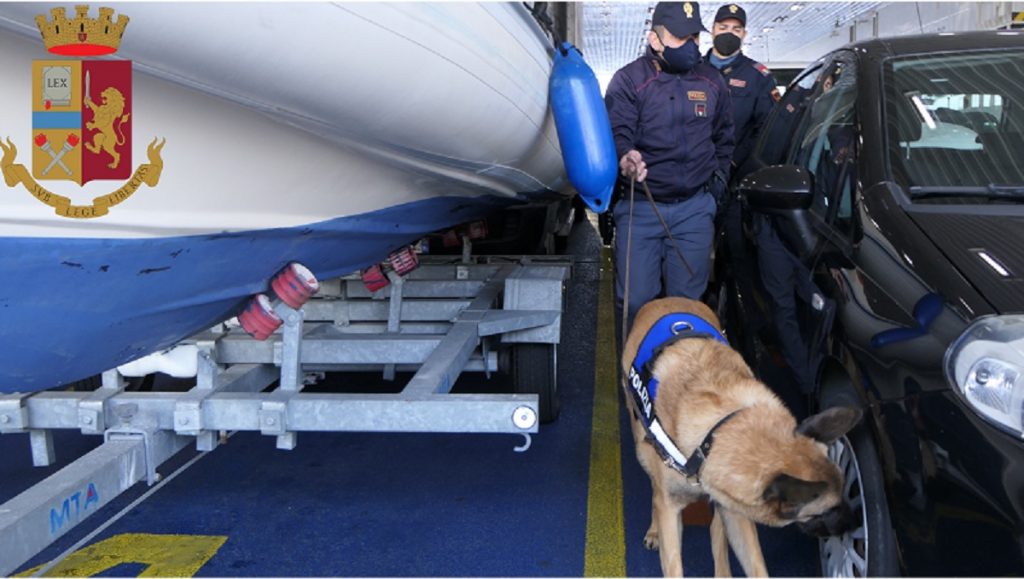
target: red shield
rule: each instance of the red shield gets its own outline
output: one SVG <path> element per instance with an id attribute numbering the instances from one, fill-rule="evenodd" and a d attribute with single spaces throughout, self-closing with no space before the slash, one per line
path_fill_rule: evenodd
<path id="1" fill-rule="evenodd" d="M 82 113 L 83 131 L 82 184 L 95 180 L 127 180 L 131 175 L 132 170 L 131 141 L 132 112 L 131 73 L 131 61 L 82 61 Z"/>

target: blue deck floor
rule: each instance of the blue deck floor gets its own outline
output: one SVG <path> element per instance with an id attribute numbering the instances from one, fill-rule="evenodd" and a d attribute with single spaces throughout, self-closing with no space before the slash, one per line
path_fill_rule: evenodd
<path id="1" fill-rule="evenodd" d="M 148 574 L 212 576 L 582 576 L 589 547 L 621 551 L 628 576 L 660 576 L 657 552 L 645 551 L 641 542 L 650 520 L 650 484 L 635 459 L 624 411 L 618 411 L 621 481 L 611 481 L 622 491 L 620 528 L 591 529 L 592 543 L 587 542 L 596 339 L 600 332 L 611 332 L 611 320 L 597 320 L 601 254 L 594 229 L 585 222 L 576 229 L 569 248 L 577 260 L 563 323 L 563 343 L 558 351 L 562 414 L 557 422 L 541 427 L 527 453 L 513 452 L 523 437 L 507 435 L 301 434 L 295 451 L 276 451 L 273 438 L 242 432 L 180 474 L 96 537 L 49 574 L 137 576 L 149 568 Z M 761 529 L 761 542 L 773 575 L 810 576 L 818 574 L 816 543 L 793 530 Z M 0 437 L 0 502 L 8 499 L 57 469 L 32 469 L 25 434 Z M 55 558 L 97 526 L 148 489 L 141 483 L 29 562 L 22 571 Z M 707 526 L 691 523 L 684 531 L 684 566 L 688 575 L 712 574 Z M 55 438 L 62 465 L 97 444 L 99 439 L 65 431 Z M 196 454 L 190 447 L 160 469 L 167 474 Z M 614 513 L 620 505 L 603 505 Z"/>

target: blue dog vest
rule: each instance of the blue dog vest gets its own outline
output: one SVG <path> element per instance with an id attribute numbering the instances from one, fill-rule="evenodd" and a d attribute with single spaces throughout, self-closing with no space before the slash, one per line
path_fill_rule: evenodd
<path id="1" fill-rule="evenodd" d="M 670 313 L 658 320 L 647 332 L 628 371 L 628 386 L 648 438 L 666 463 L 675 470 L 687 476 L 696 476 L 710 448 L 712 436 L 715 430 L 737 412 L 731 413 L 719 421 L 708 433 L 702 443 L 689 458 L 685 457 L 659 422 L 654 410 L 654 404 L 657 394 L 659 382 L 653 374 L 654 363 L 664 348 L 682 339 L 693 338 L 714 339 L 728 346 L 727 341 L 717 329 L 705 320 L 696 315 L 685 313 Z"/>

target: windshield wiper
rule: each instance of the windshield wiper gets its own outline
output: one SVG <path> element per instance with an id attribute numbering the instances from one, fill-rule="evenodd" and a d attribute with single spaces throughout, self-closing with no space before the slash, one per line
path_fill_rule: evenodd
<path id="1" fill-rule="evenodd" d="M 989 184 L 985 186 L 912 186 L 909 190 L 910 196 L 914 199 L 939 198 L 954 198 L 958 197 L 971 198 L 1000 199 L 1015 200 L 1024 202 L 1024 186 Z"/>

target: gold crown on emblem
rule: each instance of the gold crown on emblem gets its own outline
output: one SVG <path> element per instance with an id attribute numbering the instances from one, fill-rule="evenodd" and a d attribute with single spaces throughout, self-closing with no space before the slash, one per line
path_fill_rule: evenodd
<path id="1" fill-rule="evenodd" d="M 738 12 L 738 8 L 739 9 L 737 5 L 733 4 L 734 5 L 730 5 L 729 8 L 730 12 L 734 14 Z"/>
<path id="2" fill-rule="evenodd" d="M 89 5 L 75 5 L 76 14 L 73 20 L 67 19 L 67 9 L 60 7 L 51 9 L 52 21 L 47 19 L 45 15 L 37 15 L 36 22 L 47 50 L 55 54 L 70 56 L 96 56 L 114 53 L 118 50 L 125 29 L 129 21 L 129 17 L 123 14 L 118 15 L 117 20 L 113 21 L 114 9 L 102 6 L 99 10 L 99 18 L 89 18 Z"/>
<path id="3" fill-rule="evenodd" d="M 690 2 L 686 2 L 683 6 L 684 11 L 688 19 L 693 17 L 694 10 L 693 7 Z"/>

